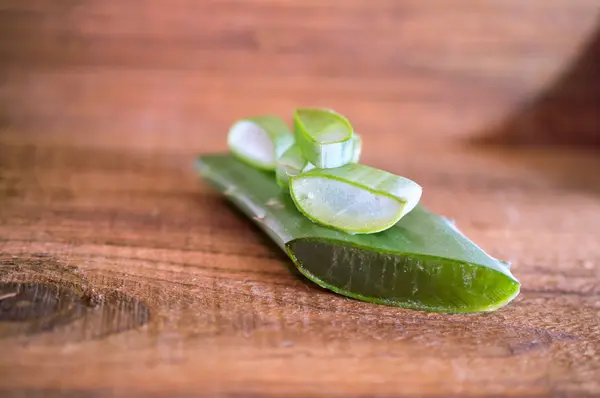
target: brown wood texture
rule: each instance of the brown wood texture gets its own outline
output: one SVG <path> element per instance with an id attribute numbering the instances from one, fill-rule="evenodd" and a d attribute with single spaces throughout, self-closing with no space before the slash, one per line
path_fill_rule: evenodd
<path id="1" fill-rule="evenodd" d="M 446 397 L 451 396 L 600 397 L 600 160 L 597 153 L 565 144 L 594 145 L 600 141 L 600 49 L 597 0 L 476 1 L 390 0 L 266 0 L 246 1 L 0 0 L 0 396 L 307 397 Z M 364 138 L 364 162 L 414 178 L 424 187 L 423 204 L 453 219 L 465 233 L 492 254 L 509 260 L 524 289 L 514 302 L 495 313 L 471 315 L 437 315 L 358 302 L 322 290 L 301 277 L 275 245 L 193 173 L 194 155 L 226 150 L 225 134 L 233 119 L 269 111 L 288 116 L 299 105 L 328 106 L 348 115 Z"/>

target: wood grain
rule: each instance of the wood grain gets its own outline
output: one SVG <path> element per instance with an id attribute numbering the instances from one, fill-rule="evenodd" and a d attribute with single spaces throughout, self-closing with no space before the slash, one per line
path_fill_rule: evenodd
<path id="1" fill-rule="evenodd" d="M 600 397 L 600 160 L 595 152 L 565 146 L 598 144 L 599 122 L 598 2 L 589 0 L 405 1 L 178 0 L 174 1 L 0 0 L 0 392 L 0 396 L 132 397 L 223 396 L 445 397 L 449 396 Z M 297 273 L 277 247 L 212 189 L 198 181 L 192 166 L 195 154 L 226 150 L 224 133 L 236 117 L 271 111 L 288 117 L 293 107 L 306 104 L 330 106 L 349 116 L 365 140 L 364 162 L 417 180 L 424 188 L 424 205 L 457 221 L 458 227 L 492 254 L 511 260 L 523 293 L 507 307 L 491 314 L 454 316 L 424 313 L 352 301 L 314 286 Z"/>

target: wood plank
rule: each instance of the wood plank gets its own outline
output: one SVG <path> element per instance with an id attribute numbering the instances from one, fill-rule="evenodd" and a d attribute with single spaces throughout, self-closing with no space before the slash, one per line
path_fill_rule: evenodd
<path id="1" fill-rule="evenodd" d="M 0 8 L 0 396 L 95 396 L 418 397 L 470 396 L 589 397 L 600 395 L 600 176 L 600 159 L 592 145 L 600 144 L 600 43 L 597 0 L 458 0 L 453 2 L 424 0 L 260 0 L 176 1 L 2 0 Z M 365 142 L 364 162 L 414 179 L 424 186 L 423 204 L 456 221 L 460 229 L 493 255 L 511 260 L 523 287 L 520 297 L 497 313 L 471 315 L 439 315 L 357 302 L 320 289 L 297 273 L 277 247 L 215 191 L 198 180 L 192 164 L 196 154 L 226 150 L 225 131 L 237 117 L 270 111 L 288 117 L 294 107 L 309 104 L 332 107 L 349 116 Z"/>
<path id="2" fill-rule="evenodd" d="M 595 233 L 600 225 L 600 207 L 595 195 L 581 188 L 560 186 L 560 170 L 574 167 L 597 185 L 597 157 L 526 151 L 519 154 L 468 149 L 430 153 L 439 162 L 433 165 L 419 157 L 408 157 L 400 163 L 387 159 L 376 164 L 395 170 L 405 169 L 426 187 L 424 202 L 430 207 L 457 220 L 463 230 L 492 253 L 514 260 L 514 271 L 524 284 L 521 298 L 501 311 L 483 316 L 441 316 L 354 302 L 319 289 L 288 270 L 289 263 L 272 243 L 206 185 L 198 185 L 186 150 L 170 155 L 107 150 L 39 149 L 28 159 L 13 146 L 3 145 L 14 156 L 2 157 L 0 224 L 2 283 L 27 282 L 70 289 L 83 300 L 99 300 L 99 305 L 59 311 L 46 333 L 39 317 L 25 324 L 33 329 L 24 334 L 2 321 L 0 346 L 7 361 L 0 361 L 4 387 L 12 390 L 58 388 L 97 392 L 109 387 L 118 395 L 148 392 L 159 394 L 242 394 L 279 395 L 292 390 L 301 395 L 327 394 L 345 396 L 377 393 L 385 395 L 476 394 L 550 395 L 551 391 L 581 393 L 597 391 L 598 358 L 600 254 Z M 567 208 L 577 209 L 575 214 L 556 210 Z M 24 375 L 37 372 L 35 379 Z"/>

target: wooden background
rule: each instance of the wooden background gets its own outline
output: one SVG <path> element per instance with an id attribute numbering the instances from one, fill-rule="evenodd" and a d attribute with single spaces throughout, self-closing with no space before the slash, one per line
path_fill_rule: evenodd
<path id="1" fill-rule="evenodd" d="M 432 397 L 465 396 L 600 397 L 600 162 L 596 149 L 600 139 L 600 5 L 597 0 L 337 0 L 146 0 L 0 0 L 0 397 L 241 396 Z M 424 186 L 423 202 L 431 209 L 457 220 L 459 228 L 492 254 L 513 261 L 514 272 L 523 284 L 522 294 L 504 310 L 484 315 L 437 315 L 356 302 L 319 289 L 288 268 L 291 263 L 250 223 L 196 177 L 192 165 L 196 153 L 224 151 L 226 130 L 237 117 L 272 111 L 288 118 L 294 106 L 327 106 L 346 114 L 365 139 L 364 162 L 413 178 Z"/>

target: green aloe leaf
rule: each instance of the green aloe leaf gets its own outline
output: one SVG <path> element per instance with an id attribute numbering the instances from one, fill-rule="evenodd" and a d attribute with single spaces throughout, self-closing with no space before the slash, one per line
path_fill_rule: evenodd
<path id="1" fill-rule="evenodd" d="M 296 110 L 294 114 L 294 129 L 296 141 L 302 150 L 305 158 L 318 168 L 333 168 L 342 166 L 352 161 L 355 156 L 354 151 L 353 128 L 347 119 L 343 116 L 331 110 L 323 109 L 302 108 Z"/>
<path id="2" fill-rule="evenodd" d="M 422 190 L 421 186 L 409 179 L 361 164 L 349 164 L 336 168 L 316 169 L 290 177 L 290 194 L 298 209 L 308 218 L 317 223 L 349 233 L 376 233 L 390 228 L 415 207 L 421 198 Z"/>
<path id="3" fill-rule="evenodd" d="M 265 115 L 242 119 L 233 124 L 229 131 L 228 138 L 228 145 L 231 151 L 237 158 L 254 167 L 266 170 L 275 170 L 277 160 L 294 142 L 294 138 L 285 122 L 277 116 Z"/>
<path id="4" fill-rule="evenodd" d="M 453 313 L 491 311 L 504 306 L 519 294 L 520 284 L 511 273 L 506 262 L 491 257 L 459 231 L 452 222 L 425 209 L 419 205 L 392 227 L 380 233 L 365 235 L 352 235 L 313 223 L 299 212 L 287 192 L 276 184 L 273 174 L 252 168 L 228 154 L 200 156 L 198 163 L 200 174 L 250 218 L 287 253 L 302 274 L 319 285 L 343 295 L 365 301 L 420 310 Z"/>

